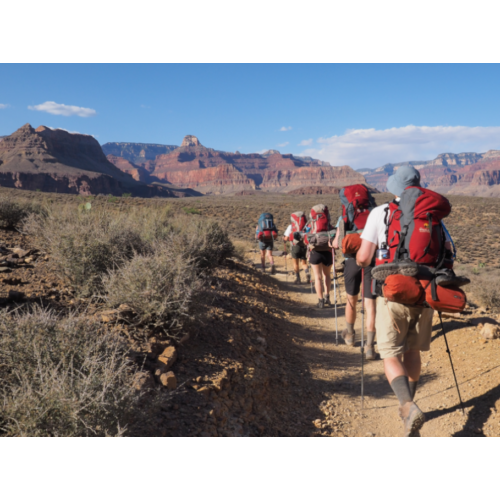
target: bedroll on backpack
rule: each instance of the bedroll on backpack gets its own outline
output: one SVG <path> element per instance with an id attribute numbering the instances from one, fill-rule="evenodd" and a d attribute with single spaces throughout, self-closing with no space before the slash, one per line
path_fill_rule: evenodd
<path id="1" fill-rule="evenodd" d="M 305 240 L 308 245 L 310 250 L 321 251 L 327 251 L 332 250 L 327 243 L 334 237 L 335 233 L 332 229 L 328 207 L 322 204 L 317 204 L 310 211 L 311 219 L 310 223 L 311 229 L 310 233 L 306 236 Z"/>
<path id="2" fill-rule="evenodd" d="M 399 275 L 392 275 L 387 277 L 382 288 L 383 296 L 390 301 L 410 306 L 414 306 L 429 307 L 438 312 L 447 312 L 451 313 L 463 311 L 466 305 L 466 294 L 459 288 L 455 286 L 444 287 L 437 285 L 429 280 L 425 280 L 414 277 Z"/>
<path id="3" fill-rule="evenodd" d="M 361 238 L 360 233 L 354 233 L 346 234 L 342 240 L 342 253 L 345 255 L 352 254 L 356 254 L 359 249 L 361 245 Z"/>
<path id="4" fill-rule="evenodd" d="M 298 240 L 295 240 L 294 237 L 295 233 L 301 233 L 306 225 L 307 222 L 306 217 L 304 212 L 300 211 L 291 214 L 291 220 L 292 230 L 289 236 L 289 241 L 291 241 L 293 246 L 302 243 Z"/>
<path id="5" fill-rule="evenodd" d="M 262 241 L 271 241 L 276 238 L 277 234 L 276 229 L 274 223 L 273 215 L 269 213 L 262 213 L 258 219 L 257 230 L 257 238 Z"/>
<path id="6" fill-rule="evenodd" d="M 375 201 L 365 185 L 359 184 L 350 186 L 347 186 L 342 189 L 339 194 L 342 205 L 342 215 L 345 225 L 347 231 L 353 231 L 355 232 L 363 230 L 370 212 L 376 205 Z"/>

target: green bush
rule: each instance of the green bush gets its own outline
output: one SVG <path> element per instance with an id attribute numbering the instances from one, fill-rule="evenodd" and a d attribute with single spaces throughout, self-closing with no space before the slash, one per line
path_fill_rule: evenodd
<path id="1" fill-rule="evenodd" d="M 127 349 L 120 339 L 93 320 L 82 317 L 58 318 L 52 313 L 38 309 L 23 315 L 0 312 L 0 435 L 7 436 L 119 436 L 127 433 L 141 420 L 140 393 L 132 387 L 136 369 L 127 357 Z"/>
<path id="2" fill-rule="evenodd" d="M 201 214 L 200 210 L 197 209 L 193 207 L 183 207 L 182 210 L 187 214 L 195 215 L 199 215 Z"/>

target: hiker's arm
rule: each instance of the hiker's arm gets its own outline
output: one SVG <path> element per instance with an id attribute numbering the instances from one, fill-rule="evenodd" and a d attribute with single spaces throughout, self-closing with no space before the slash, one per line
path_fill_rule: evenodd
<path id="1" fill-rule="evenodd" d="M 338 245 L 339 236 L 339 232 L 337 227 L 336 235 L 333 241 L 331 246 L 335 249 L 339 249 L 339 243 Z"/>
<path id="2" fill-rule="evenodd" d="M 370 265 L 373 260 L 374 255 L 377 248 L 377 245 L 367 240 L 363 239 L 362 240 L 361 246 L 356 255 L 356 261 L 359 267 L 366 267 Z"/>

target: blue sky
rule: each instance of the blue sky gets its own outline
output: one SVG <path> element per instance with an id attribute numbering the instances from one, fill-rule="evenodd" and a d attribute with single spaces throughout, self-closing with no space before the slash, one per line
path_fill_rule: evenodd
<path id="1" fill-rule="evenodd" d="M 0 69 L 0 135 L 8 135 L 26 122 L 94 135 L 101 144 L 110 141 L 179 144 L 185 134 L 195 134 L 205 146 L 228 151 L 257 152 L 273 148 L 285 153 L 308 154 L 329 161 L 334 165 L 349 164 L 355 168 L 374 168 L 388 162 L 430 159 L 443 152 L 483 151 L 500 148 L 500 65 L 413 65 L 355 64 L 295 65 L 279 64 L 247 65 L 243 64 L 87 65 L 15 65 L 1 64 Z"/>

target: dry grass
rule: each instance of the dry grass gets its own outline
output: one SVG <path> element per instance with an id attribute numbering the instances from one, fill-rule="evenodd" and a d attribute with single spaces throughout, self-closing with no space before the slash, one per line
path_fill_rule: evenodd
<path id="1" fill-rule="evenodd" d="M 125 435 L 140 415 L 140 395 L 132 387 L 133 376 L 136 370 L 127 357 L 127 349 L 121 340 L 93 320 L 82 317 L 59 318 L 49 312 L 39 309 L 22 315 L 1 313 L 0 326 L 0 434 L 7 436 L 116 436 Z"/>

